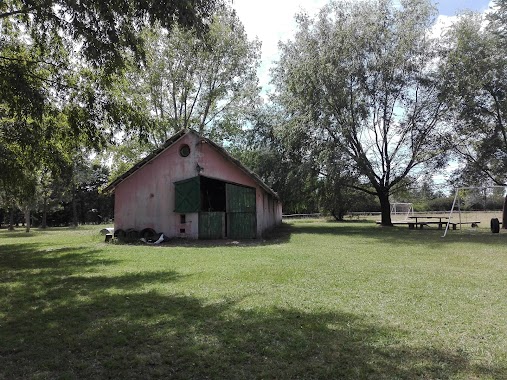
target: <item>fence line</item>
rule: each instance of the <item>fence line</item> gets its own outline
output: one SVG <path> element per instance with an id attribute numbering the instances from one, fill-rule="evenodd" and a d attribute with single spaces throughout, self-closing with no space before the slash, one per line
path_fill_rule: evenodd
<path id="1" fill-rule="evenodd" d="M 285 219 L 292 219 L 303 218 L 301 219 L 308 218 L 318 218 L 322 217 L 322 214 L 320 213 L 312 213 L 310 214 L 290 214 L 282 215 L 282 218 Z"/>
<path id="2" fill-rule="evenodd" d="M 324 216 L 320 213 L 310 213 L 308 214 L 286 214 L 282 215 L 282 219 L 295 219 L 302 218 L 300 219 L 311 218 L 320 218 Z M 370 216 L 377 216 L 381 215 L 381 212 L 370 212 L 364 211 L 366 212 L 348 212 L 345 216 L 351 217 Z M 440 211 L 421 211 L 413 212 L 414 215 L 419 215 L 444 214 L 449 212 L 449 210 L 444 210 Z M 484 213 L 495 213 L 502 212 L 502 210 L 465 210 L 467 211 L 462 210 L 461 212 L 462 214 L 471 213 L 475 213 L 479 212 Z"/>

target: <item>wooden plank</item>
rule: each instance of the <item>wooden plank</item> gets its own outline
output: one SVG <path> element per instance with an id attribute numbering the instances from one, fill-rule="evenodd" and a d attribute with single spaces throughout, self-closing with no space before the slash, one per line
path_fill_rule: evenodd
<path id="1" fill-rule="evenodd" d="M 224 238 L 225 230 L 225 212 L 199 212 L 199 239 L 220 239 Z"/>

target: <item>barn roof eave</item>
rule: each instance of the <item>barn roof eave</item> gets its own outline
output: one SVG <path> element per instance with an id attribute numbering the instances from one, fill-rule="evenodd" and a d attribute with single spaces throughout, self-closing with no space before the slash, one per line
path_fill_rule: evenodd
<path id="1" fill-rule="evenodd" d="M 208 144 L 212 147 L 226 159 L 235 165 L 249 176 L 262 188 L 278 200 L 280 200 L 279 195 L 263 182 L 258 175 L 246 167 L 238 160 L 233 157 L 222 147 L 191 129 L 182 129 L 174 135 L 169 138 L 162 146 L 154 151 L 137 163 L 133 165 L 130 169 L 110 183 L 107 187 L 103 189 L 103 192 L 114 192 L 115 188 L 122 182 L 133 174 L 142 167 L 154 159 L 188 133 L 193 133 L 200 139 L 201 143 L 204 142 Z"/>

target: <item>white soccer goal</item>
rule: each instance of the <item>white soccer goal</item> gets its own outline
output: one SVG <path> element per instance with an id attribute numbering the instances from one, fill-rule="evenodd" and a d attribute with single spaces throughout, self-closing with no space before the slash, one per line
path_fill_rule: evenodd
<path id="1" fill-rule="evenodd" d="M 394 221 L 396 218 L 396 221 L 408 221 L 409 217 L 414 215 L 413 214 L 414 212 L 412 203 L 400 203 L 396 202 L 391 204 L 391 219 Z"/>
<path id="2" fill-rule="evenodd" d="M 470 227 L 477 227 L 479 221 L 471 220 L 469 218 L 469 213 L 464 213 L 462 209 L 464 207 L 477 210 L 478 209 L 486 210 L 488 194 L 496 189 L 503 189 L 503 196 L 505 196 L 505 186 L 472 186 L 470 187 L 459 187 L 455 189 L 455 194 L 452 206 L 448 216 L 446 228 L 442 237 L 445 237 L 451 225 L 452 225 L 454 229 L 459 226 L 459 229 L 462 230 L 462 225 L 470 225 Z"/>

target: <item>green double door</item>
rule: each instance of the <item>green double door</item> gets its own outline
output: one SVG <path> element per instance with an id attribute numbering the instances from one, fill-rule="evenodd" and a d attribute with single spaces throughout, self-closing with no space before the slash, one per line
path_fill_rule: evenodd
<path id="1" fill-rule="evenodd" d="M 231 184 L 226 184 L 226 199 L 227 237 L 231 239 L 247 239 L 256 237 L 256 192 L 254 188 L 239 186 Z"/>
<path id="2" fill-rule="evenodd" d="M 256 192 L 255 188 L 248 187 L 225 183 L 225 186 L 210 188 L 198 177 L 193 178 L 175 183 L 175 211 L 183 214 L 199 212 L 199 238 L 204 239 L 217 239 L 227 237 L 231 239 L 247 239 L 256 237 L 257 224 L 256 217 Z M 225 197 L 225 202 L 211 210 L 204 210 L 201 201 L 203 194 L 220 191 L 215 196 Z"/>
<path id="3" fill-rule="evenodd" d="M 255 189 L 231 184 L 226 184 L 226 208 L 225 212 L 207 212 L 203 211 L 199 212 L 199 239 L 218 239 L 226 236 L 231 239 L 250 239 L 256 237 L 256 224 Z"/>

